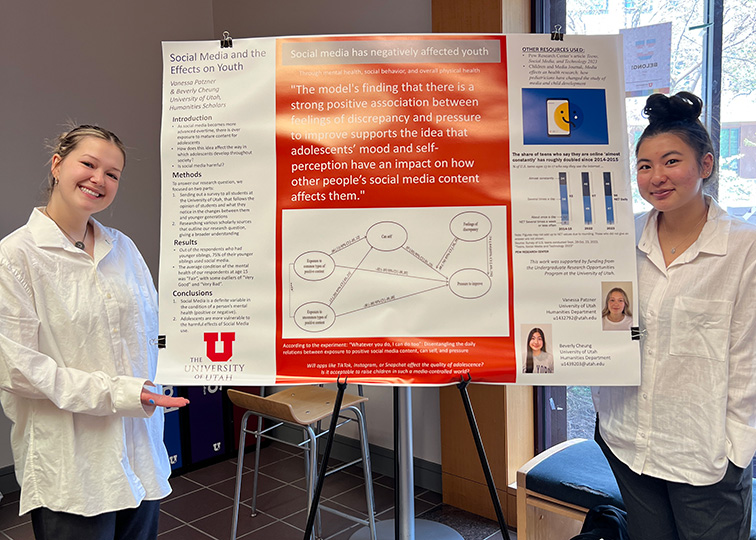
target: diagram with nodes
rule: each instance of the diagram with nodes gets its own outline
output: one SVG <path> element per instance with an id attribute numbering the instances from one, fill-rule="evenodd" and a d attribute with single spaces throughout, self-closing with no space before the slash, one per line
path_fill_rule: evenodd
<path id="1" fill-rule="evenodd" d="M 506 206 L 466 207 L 290 210 L 283 211 L 283 338 L 319 337 L 482 336 L 507 336 L 509 325 Z"/>

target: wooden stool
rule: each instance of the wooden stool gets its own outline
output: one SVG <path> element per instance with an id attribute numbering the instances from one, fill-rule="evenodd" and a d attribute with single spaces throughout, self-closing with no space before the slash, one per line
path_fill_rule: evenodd
<path id="1" fill-rule="evenodd" d="M 253 483 L 252 516 L 256 515 L 257 490 L 261 441 L 263 437 L 303 449 L 305 453 L 305 470 L 309 511 L 312 505 L 317 475 L 317 439 L 329 431 L 316 432 L 313 426 L 333 414 L 337 392 L 317 386 L 299 386 L 285 389 L 266 397 L 262 397 L 233 389 L 228 389 L 228 395 L 232 403 L 246 410 L 241 423 L 231 539 L 236 540 L 240 500 L 245 438 L 248 433 L 257 437 Z M 375 540 L 375 513 L 370 460 L 366 427 L 362 410 L 367 397 L 344 394 L 339 415 L 341 422 L 337 424 L 337 428 L 353 420 L 357 420 L 362 457 L 328 471 L 329 475 L 361 462 L 364 474 L 368 520 L 362 519 L 322 505 L 319 508 L 369 527 L 371 540 Z M 301 429 L 303 433 L 303 441 L 297 444 L 274 437 L 268 432 L 284 424 Z M 247 429 L 248 418 L 253 415 L 258 417 L 257 429 Z M 276 424 L 263 429 L 263 418 L 271 420 Z M 344 416 L 345 412 L 352 416 Z M 318 522 L 316 530 L 320 528 Z"/>

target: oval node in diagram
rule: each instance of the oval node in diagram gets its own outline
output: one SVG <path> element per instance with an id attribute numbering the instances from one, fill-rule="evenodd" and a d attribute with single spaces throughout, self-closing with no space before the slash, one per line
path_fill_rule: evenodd
<path id="1" fill-rule="evenodd" d="M 301 329 L 311 332 L 317 332 L 324 331 L 331 327 L 335 321 L 336 315 L 333 309 L 326 304 L 319 302 L 310 302 L 300 306 L 294 313 L 294 321 Z"/>
<path id="2" fill-rule="evenodd" d="M 478 241 L 489 235 L 492 229 L 492 223 L 488 217 L 478 212 L 470 211 L 461 213 L 454 217 L 450 223 L 450 230 L 453 235 L 461 241 L 470 242 Z"/>
<path id="3" fill-rule="evenodd" d="M 367 230 L 366 238 L 370 246 L 375 249 L 384 252 L 393 251 L 399 249 L 406 243 L 408 236 L 407 230 L 398 223 L 390 221 L 383 221 L 373 225 Z"/>
<path id="4" fill-rule="evenodd" d="M 333 272 L 335 268 L 335 263 L 332 257 L 325 253 L 320 251 L 309 251 L 296 258 L 293 267 L 296 274 L 301 278 L 310 281 L 319 281 L 328 278 Z"/>
<path id="5" fill-rule="evenodd" d="M 451 291 L 456 295 L 462 298 L 469 299 L 479 298 L 485 295 L 490 289 L 492 284 L 489 276 L 484 272 L 478 269 L 470 268 L 466 268 L 456 272 L 449 278 L 449 286 Z"/>

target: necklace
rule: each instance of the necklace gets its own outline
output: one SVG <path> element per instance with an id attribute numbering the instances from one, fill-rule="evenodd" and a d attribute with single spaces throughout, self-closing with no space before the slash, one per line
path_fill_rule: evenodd
<path id="1" fill-rule="evenodd" d="M 76 240 L 66 231 L 59 225 L 55 219 L 51 217 L 47 210 L 46 206 L 43 211 L 69 239 L 73 243 L 75 247 L 81 250 L 85 250 L 85 242 L 88 232 L 89 227 L 87 222 L 85 230 L 84 236 L 80 242 Z"/>
<path id="2" fill-rule="evenodd" d="M 695 234 L 700 231 L 698 230 L 700 225 L 706 220 L 708 213 L 708 207 L 702 217 L 696 224 L 688 234 L 678 243 L 670 249 L 670 254 L 675 254 L 678 248 L 686 242 Z M 663 226 L 667 221 L 662 221 Z"/>

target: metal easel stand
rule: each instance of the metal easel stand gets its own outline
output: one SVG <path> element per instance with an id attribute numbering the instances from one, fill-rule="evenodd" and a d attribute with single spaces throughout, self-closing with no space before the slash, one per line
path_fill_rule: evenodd
<path id="1" fill-rule="evenodd" d="M 347 386 L 346 378 L 342 384 L 339 377 L 337 380 L 337 393 L 334 406 L 334 411 L 331 417 L 330 427 L 326 439 L 326 444 L 323 454 L 320 468 L 318 472 L 316 485 L 304 535 L 303 540 L 311 540 L 312 533 L 321 495 L 327 467 L 334 438 L 344 394 Z M 311 452 L 317 452 L 317 448 L 312 448 Z"/>
<path id="2" fill-rule="evenodd" d="M 461 382 L 457 385 L 463 402 L 484 474 L 502 535 L 504 539 L 511 540 L 507 524 L 502 511 L 501 505 L 487 458 L 467 390 L 467 386 L 471 380 L 471 378 L 468 372 L 467 379 L 461 375 Z"/>
<path id="3" fill-rule="evenodd" d="M 464 540 L 461 535 L 446 525 L 429 520 L 415 519 L 412 420 L 411 386 L 394 387 L 394 433 L 395 471 L 395 519 L 376 522 L 376 535 L 379 540 Z M 369 532 L 367 526 L 359 529 L 351 536 L 349 540 L 369 540 Z"/>

